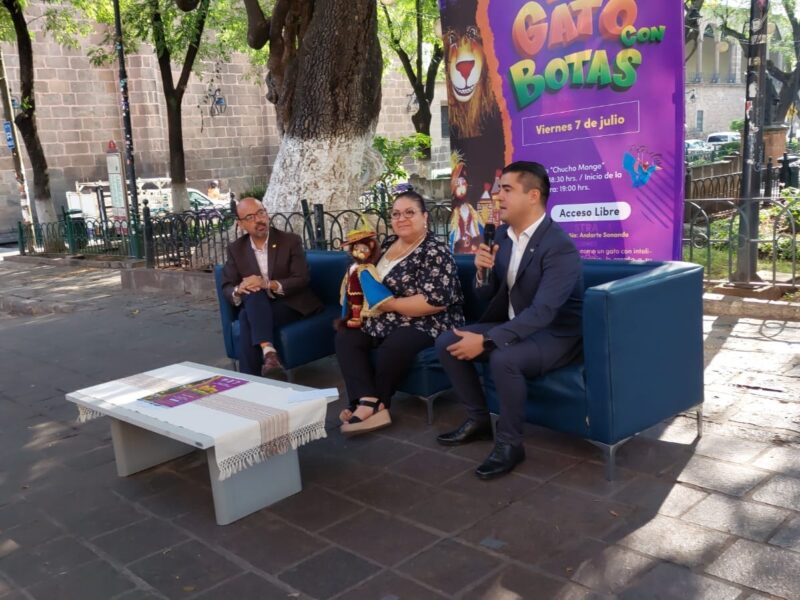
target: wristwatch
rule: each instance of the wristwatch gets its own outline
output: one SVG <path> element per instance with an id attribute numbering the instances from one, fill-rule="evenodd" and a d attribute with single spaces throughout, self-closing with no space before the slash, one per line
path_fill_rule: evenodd
<path id="1" fill-rule="evenodd" d="M 490 352 L 497 348 L 496 342 L 484 334 L 483 339 L 483 351 Z"/>
<path id="2" fill-rule="evenodd" d="M 233 295 L 235 296 L 239 296 L 239 287 L 238 285 L 234 287 L 233 291 Z"/>

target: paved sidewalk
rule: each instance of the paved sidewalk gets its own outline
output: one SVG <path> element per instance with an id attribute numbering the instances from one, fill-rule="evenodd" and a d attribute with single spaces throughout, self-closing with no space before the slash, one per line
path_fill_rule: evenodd
<path id="1" fill-rule="evenodd" d="M 585 442 L 533 427 L 526 440 L 528 459 L 512 476 L 486 484 L 470 473 L 489 450 L 488 442 L 450 450 L 436 446 L 434 436 L 462 419 L 458 404 L 446 397 L 437 404 L 435 426 L 426 426 L 422 402 L 400 397 L 393 412 L 394 425 L 380 433 L 346 441 L 333 428 L 339 405 L 330 406 L 330 437 L 302 448 L 303 492 L 226 528 L 215 525 L 206 468 L 201 455 L 192 455 L 126 479 L 116 477 L 107 421 L 75 425 L 75 407 L 64 400 L 64 392 L 186 359 L 226 367 L 215 302 L 120 292 L 117 274 L 0 263 L 0 296 L 16 296 L 34 302 L 71 303 L 73 311 L 36 315 L 0 315 L 0 600 L 49 599 L 239 598 L 243 600 L 303 598 L 369 600 L 449 598 L 468 599 L 731 599 L 800 599 L 800 323 L 706 317 L 706 436 L 695 441 L 693 418 L 680 417 L 637 438 L 620 450 L 618 480 L 604 481 L 599 451 Z M 337 385 L 340 375 L 333 359 L 298 370 L 298 382 L 321 386 Z"/>

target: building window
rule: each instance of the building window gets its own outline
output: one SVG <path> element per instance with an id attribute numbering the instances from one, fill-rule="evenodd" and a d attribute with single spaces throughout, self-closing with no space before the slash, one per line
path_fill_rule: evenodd
<path id="1" fill-rule="evenodd" d="M 696 129 L 699 131 L 703 131 L 703 129 L 704 123 L 703 125 L 704 117 L 704 111 L 702 110 L 698 110 L 696 114 Z"/>
<path id="2" fill-rule="evenodd" d="M 446 139 L 450 137 L 449 114 L 448 105 L 445 104 L 440 106 L 441 122 L 441 136 Z"/>

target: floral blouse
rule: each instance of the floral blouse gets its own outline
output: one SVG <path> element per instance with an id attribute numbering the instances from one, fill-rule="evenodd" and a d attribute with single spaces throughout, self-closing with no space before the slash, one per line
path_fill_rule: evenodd
<path id="1" fill-rule="evenodd" d="M 364 320 L 362 329 L 371 336 L 378 338 L 384 338 L 399 327 L 411 326 L 435 338 L 440 334 L 455 327 L 464 326 L 463 304 L 464 299 L 454 258 L 448 247 L 429 232 L 417 248 L 392 268 L 381 281 L 396 297 L 407 297 L 422 294 L 431 306 L 447 306 L 446 310 L 437 314 L 420 317 L 408 317 L 395 312 L 386 312 Z M 398 236 L 390 236 L 385 241 L 382 247 L 384 254 Z"/>

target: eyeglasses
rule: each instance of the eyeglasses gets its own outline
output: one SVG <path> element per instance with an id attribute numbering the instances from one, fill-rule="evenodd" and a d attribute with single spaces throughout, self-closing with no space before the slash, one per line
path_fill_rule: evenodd
<path id="1" fill-rule="evenodd" d="M 250 223 L 254 222 L 258 218 L 262 218 L 267 216 L 267 212 L 266 209 L 261 209 L 256 212 L 243 217 L 239 217 L 239 220 L 244 221 L 250 222 Z"/>
<path id="2" fill-rule="evenodd" d="M 392 220 L 400 220 L 401 218 L 412 219 L 416 215 L 420 213 L 420 211 L 412 209 L 407 209 L 404 211 L 392 211 L 390 214 Z"/>

